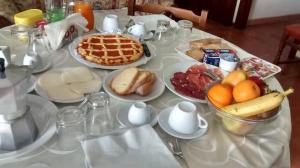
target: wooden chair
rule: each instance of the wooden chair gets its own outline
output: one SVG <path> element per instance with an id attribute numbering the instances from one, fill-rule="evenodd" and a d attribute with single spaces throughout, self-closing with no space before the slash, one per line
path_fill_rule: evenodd
<path id="1" fill-rule="evenodd" d="M 300 59 L 295 58 L 296 52 L 300 50 L 300 45 L 299 47 L 300 41 L 300 24 L 292 24 L 294 25 L 289 25 L 284 28 L 284 31 L 280 42 L 278 51 L 273 63 L 278 65 L 279 64 L 284 64 L 291 63 L 300 62 Z M 283 51 L 287 44 L 291 47 L 291 49 L 287 60 L 280 61 L 280 57 L 281 57 Z"/>
<path id="2" fill-rule="evenodd" d="M 134 16 L 135 12 L 138 11 L 148 13 L 158 14 L 165 13 L 165 12 L 168 13 L 172 14 L 173 16 L 179 19 L 183 19 L 192 21 L 196 26 L 205 27 L 205 26 L 207 19 L 208 11 L 206 10 L 202 10 L 201 15 L 199 16 L 193 13 L 192 11 L 175 7 L 159 5 L 160 4 L 152 4 L 138 5 L 136 4 L 136 0 L 128 0 L 128 15 Z"/>

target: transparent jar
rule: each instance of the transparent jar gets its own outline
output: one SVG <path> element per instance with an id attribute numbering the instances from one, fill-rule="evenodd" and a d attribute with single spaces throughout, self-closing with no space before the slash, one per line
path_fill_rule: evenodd
<path id="1" fill-rule="evenodd" d="M 178 32 L 178 40 L 181 42 L 188 42 L 192 32 L 193 24 L 191 21 L 187 20 L 181 20 L 179 21 L 178 22 L 179 27 Z"/>
<path id="2" fill-rule="evenodd" d="M 80 145 L 79 139 L 84 135 L 85 135 L 85 129 L 86 113 L 81 109 L 75 106 L 69 106 L 63 108 L 59 110 L 56 116 L 57 120 L 56 124 L 57 128 L 58 142 L 58 147 L 63 150 L 71 151 L 76 149 L 81 146 Z"/>
<path id="3" fill-rule="evenodd" d="M 110 112 L 110 101 L 109 97 L 106 93 L 102 92 L 97 92 L 99 93 L 93 93 L 87 97 L 86 107 L 87 117 L 86 126 L 87 124 L 87 131 L 86 129 L 87 134 L 95 135 L 99 135 L 107 133 L 112 131 L 114 127 L 112 118 Z"/>

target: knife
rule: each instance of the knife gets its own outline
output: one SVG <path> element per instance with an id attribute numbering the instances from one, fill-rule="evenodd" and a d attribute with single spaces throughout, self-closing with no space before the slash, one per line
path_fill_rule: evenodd
<path id="1" fill-rule="evenodd" d="M 150 57 L 151 55 L 151 53 L 146 43 L 142 43 L 144 53 L 146 57 Z"/>

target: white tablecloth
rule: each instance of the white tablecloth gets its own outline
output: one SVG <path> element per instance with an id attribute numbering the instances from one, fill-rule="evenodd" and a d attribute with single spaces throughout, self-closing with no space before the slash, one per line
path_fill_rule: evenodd
<path id="1" fill-rule="evenodd" d="M 203 137 L 191 140 L 182 140 L 181 142 L 184 154 L 190 168 L 227 167 L 233 168 L 236 167 L 279 167 L 281 168 L 290 166 L 290 155 L 289 144 L 291 132 L 291 125 L 290 110 L 288 101 L 286 98 L 282 104 L 282 111 L 280 117 L 265 128 L 271 131 L 262 133 L 250 134 L 246 136 L 236 136 L 226 132 L 214 121 L 210 111 L 205 104 L 197 104 L 198 112 L 207 119 L 209 123 L 209 127 L 208 131 Z M 48 142 L 38 149 L 19 158 L 9 159 L 0 162 L 0 168 L 21 168 L 26 167 L 45 168 L 49 167 L 56 168 L 69 167 L 76 168 L 80 168 L 84 167 L 84 156 L 80 145 L 76 151 L 61 151 L 56 148 L 56 136 L 53 136 Z M 172 64 L 185 61 L 187 59 L 177 54 L 174 49 L 176 40 L 164 45 L 153 42 L 157 52 L 157 56 L 141 67 L 149 69 L 157 72 L 161 75 L 165 67 Z M 52 55 L 53 61 L 52 69 L 82 65 L 70 56 L 67 50 L 67 45 L 64 48 L 57 51 Z M 12 52 L 18 55 L 14 58 L 17 62 L 21 60 L 26 47 L 12 42 L 9 32 L 4 29 L 0 30 L 0 45 L 8 45 L 12 48 Z M 166 89 L 163 95 L 149 103 L 158 109 L 163 109 L 167 107 L 172 106 L 183 100 Z M 120 21 L 123 25 L 128 22 L 127 10 L 123 9 L 122 10 L 106 11 L 95 11 L 96 26 L 100 24 L 104 15 L 110 13 L 115 13 L 119 15 Z M 198 38 L 213 37 L 215 36 L 199 30 L 193 29 L 192 38 Z M 280 84 L 274 77 L 268 79 L 268 82 L 272 88 L 282 91 Z M 253 56 L 233 44 L 229 44 L 235 49 L 240 57 L 250 57 Z M 157 125 L 155 128 L 162 139 L 165 140 L 169 137 Z M 112 99 L 112 112 L 115 112 L 118 106 L 122 105 L 122 102 Z M 93 69 L 101 78 L 111 71 L 98 69 Z M 64 106 L 63 104 L 57 104 L 58 108 Z"/>

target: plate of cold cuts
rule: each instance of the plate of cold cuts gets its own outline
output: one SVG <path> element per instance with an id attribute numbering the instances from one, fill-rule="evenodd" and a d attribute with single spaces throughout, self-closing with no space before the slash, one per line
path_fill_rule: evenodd
<path id="1" fill-rule="evenodd" d="M 206 88 L 212 83 L 216 81 L 213 78 L 206 73 L 204 73 L 208 71 L 221 79 L 229 73 L 222 70 L 215 66 L 207 64 L 196 62 L 192 62 L 178 63 L 167 67 L 163 74 L 164 83 L 170 91 L 179 96 L 187 100 L 195 102 L 206 103 L 205 97 L 206 93 Z"/>

